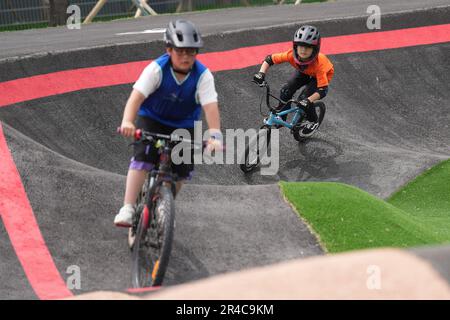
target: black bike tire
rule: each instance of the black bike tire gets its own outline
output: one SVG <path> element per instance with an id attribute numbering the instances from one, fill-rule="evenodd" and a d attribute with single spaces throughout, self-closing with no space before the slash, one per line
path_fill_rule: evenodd
<path id="1" fill-rule="evenodd" d="M 320 109 L 320 113 L 318 119 L 319 125 L 316 130 L 317 131 L 320 127 L 322 123 L 326 112 L 326 108 L 325 104 L 321 101 L 316 101 L 318 102 L 314 102 L 315 108 L 319 108 Z M 310 137 L 306 137 L 300 136 L 299 130 L 295 130 L 295 128 L 292 132 L 295 140 L 299 141 L 300 142 L 304 141 Z M 304 114 L 298 121 L 301 122 L 303 119 Z"/>
<path id="2" fill-rule="evenodd" d="M 141 243 L 143 239 L 143 233 L 147 231 L 144 230 L 143 221 L 143 216 L 142 212 L 139 212 L 139 221 L 136 230 L 134 243 L 132 251 L 132 288 L 139 288 L 147 286 L 147 284 L 142 283 L 141 280 L 140 259 L 139 250 Z"/>
<path id="3" fill-rule="evenodd" d="M 260 162 L 260 158 L 258 154 L 257 158 L 257 162 L 254 164 L 250 165 L 248 164 L 249 150 L 251 143 L 251 141 L 254 141 L 254 139 L 259 139 L 259 135 L 262 129 L 264 129 L 268 130 L 267 141 L 266 152 L 268 152 L 269 147 L 270 143 L 271 133 L 271 129 L 269 126 L 265 125 L 261 127 L 259 133 L 258 131 L 258 135 L 250 139 L 249 143 L 246 145 L 244 155 L 243 163 L 240 164 L 240 169 L 245 173 L 249 173 L 253 171 L 258 167 L 259 167 Z"/>
<path id="4" fill-rule="evenodd" d="M 136 223 L 134 222 L 135 217 L 140 217 L 144 207 L 145 203 L 144 204 L 145 200 L 144 190 L 146 190 L 147 184 L 147 180 L 146 180 L 143 186 L 141 191 L 139 192 L 135 207 L 136 209 L 135 215 L 133 218 L 133 224 Z M 128 234 L 127 243 L 130 250 L 133 251 L 135 239 L 133 239 L 133 243 L 130 243 L 132 235 L 133 231 L 136 238 L 137 228 L 136 226 L 136 230 L 133 230 L 134 226 L 134 225 L 132 225 L 128 230 Z"/>
<path id="5" fill-rule="evenodd" d="M 164 204 L 163 207 L 166 211 L 164 223 L 163 239 L 163 243 L 159 260 L 159 267 L 155 277 L 152 282 L 152 286 L 158 286 L 162 284 L 165 274 L 167 270 L 170 258 L 172 247 L 174 234 L 175 222 L 175 205 L 172 191 L 166 185 L 161 185 L 158 190 L 159 194 L 159 199 L 163 199 L 162 200 Z"/>
<path id="6" fill-rule="evenodd" d="M 325 114 L 326 112 L 326 108 L 325 104 L 321 101 L 317 101 L 319 102 L 315 102 L 315 106 L 319 108 L 321 111 L 320 115 L 319 116 L 319 127 L 318 127 L 319 129 L 324 119 Z"/>
<path id="7" fill-rule="evenodd" d="M 162 201 L 167 204 L 163 206 L 166 211 L 163 234 L 164 236 L 162 240 L 162 246 L 159 258 L 159 265 L 155 277 L 150 277 L 150 279 L 145 282 L 141 281 L 141 275 L 140 260 L 145 257 L 140 257 L 140 250 L 138 249 L 143 238 L 144 229 L 143 224 L 143 214 L 141 214 L 136 232 L 136 238 L 132 255 L 132 286 L 135 288 L 139 288 L 151 286 L 158 286 L 162 284 L 165 273 L 167 269 L 171 252 L 173 240 L 175 215 L 175 207 L 172 192 L 166 186 L 162 185 L 156 190 L 159 194 L 158 199 L 163 199 Z M 155 267 L 152 262 L 152 272 Z M 157 205 L 155 204 L 155 210 Z"/>

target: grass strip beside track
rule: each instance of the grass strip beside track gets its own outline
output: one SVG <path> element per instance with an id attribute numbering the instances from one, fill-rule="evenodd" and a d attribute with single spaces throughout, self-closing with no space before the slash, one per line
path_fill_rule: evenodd
<path id="1" fill-rule="evenodd" d="M 391 198 L 385 201 L 355 187 L 339 183 L 327 182 L 280 182 L 281 189 L 287 199 L 318 236 L 324 249 L 330 252 L 340 252 L 352 250 L 379 247 L 396 247 L 403 248 L 422 245 L 446 243 L 450 241 L 450 159 L 428 170 L 395 193 Z"/>
<path id="2" fill-rule="evenodd" d="M 410 216 L 410 218 L 420 222 L 423 226 L 432 231 L 440 242 L 446 242 L 450 241 L 450 160 L 447 160 L 429 169 L 392 195 L 388 200 L 389 203 L 402 210 Z"/>

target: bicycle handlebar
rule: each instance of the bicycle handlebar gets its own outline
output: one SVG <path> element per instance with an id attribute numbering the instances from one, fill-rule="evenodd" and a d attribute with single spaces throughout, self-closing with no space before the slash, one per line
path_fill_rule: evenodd
<path id="1" fill-rule="evenodd" d="M 154 141 L 154 138 L 161 139 L 171 142 L 184 142 L 189 143 L 195 148 L 199 148 L 203 149 L 207 146 L 208 140 L 203 140 L 201 145 L 195 141 L 181 137 L 176 134 L 167 135 L 153 132 L 145 131 L 141 129 L 135 130 L 134 139 L 137 141 L 150 141 L 150 142 Z M 119 126 L 116 131 L 121 134 L 121 128 Z M 223 144 L 221 150 L 224 151 L 226 146 Z"/>
<path id="2" fill-rule="evenodd" d="M 285 105 L 292 103 L 299 105 L 300 101 L 293 99 L 287 100 L 289 101 L 284 101 L 279 98 L 275 96 L 270 93 L 270 87 L 266 80 L 262 82 L 264 83 L 260 84 L 253 80 L 252 82 L 256 83 L 259 87 L 263 87 L 266 88 L 266 104 L 269 109 L 270 110 L 274 112 L 278 112 L 278 110 L 270 105 L 270 97 L 274 98 L 282 104 Z M 304 109 L 301 105 L 300 108 Z"/>
<path id="3" fill-rule="evenodd" d="M 148 140 L 152 141 L 154 137 L 155 138 L 166 140 L 170 142 L 186 142 L 191 144 L 195 146 L 199 146 L 201 145 L 194 141 L 189 139 L 183 138 L 175 134 L 168 135 L 150 132 L 139 129 L 138 128 L 135 132 L 135 140 Z M 204 143 L 208 141 L 202 141 Z"/>

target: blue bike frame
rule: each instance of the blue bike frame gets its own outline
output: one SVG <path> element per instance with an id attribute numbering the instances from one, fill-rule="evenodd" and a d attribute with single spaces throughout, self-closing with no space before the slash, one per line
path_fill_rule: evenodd
<path id="1" fill-rule="evenodd" d="M 264 120 L 264 124 L 271 126 L 276 125 L 281 125 L 290 129 L 294 128 L 293 127 L 304 113 L 306 113 L 299 107 L 291 107 L 290 109 L 276 113 L 270 112 L 270 116 L 266 119 Z M 291 122 L 289 122 L 285 121 L 280 118 L 281 116 L 286 115 L 295 111 L 295 115 L 293 117 Z"/>
<path id="2" fill-rule="evenodd" d="M 259 84 L 260 87 L 266 87 L 266 104 L 270 111 L 269 117 L 264 120 L 264 124 L 269 126 L 280 125 L 292 129 L 305 112 L 303 109 L 298 106 L 299 101 L 292 99 L 288 101 L 283 101 L 270 93 L 270 87 L 267 82 L 264 81 L 262 84 Z M 270 105 L 270 97 L 285 105 L 292 104 L 297 105 L 287 110 L 281 111 L 279 112 Z M 293 117 L 291 122 L 284 121 L 280 117 L 294 112 L 295 113 Z"/>

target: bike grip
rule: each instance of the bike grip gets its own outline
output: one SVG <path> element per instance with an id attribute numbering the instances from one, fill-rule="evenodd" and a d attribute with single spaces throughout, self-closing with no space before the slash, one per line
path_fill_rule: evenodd
<path id="1" fill-rule="evenodd" d="M 261 83 L 258 82 L 254 80 L 250 81 L 256 84 L 260 87 L 264 87 L 266 85 L 266 81 L 264 81 Z"/>
<path id="2" fill-rule="evenodd" d="M 136 131 L 135 129 L 135 136 L 134 134 L 135 140 L 140 140 L 142 137 L 142 131 L 141 129 L 137 129 Z"/>
<path id="3" fill-rule="evenodd" d="M 135 129 L 135 133 L 134 136 L 135 140 L 140 140 L 142 136 L 142 131 L 141 129 L 137 129 L 136 131 Z M 117 133 L 122 134 L 123 131 L 121 127 L 118 127 L 116 131 Z"/>

